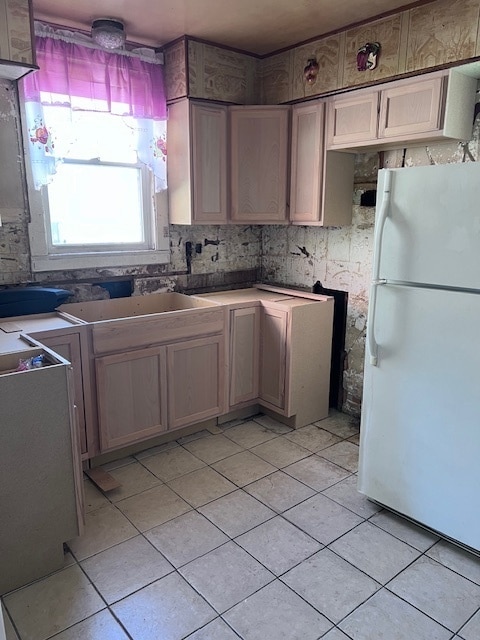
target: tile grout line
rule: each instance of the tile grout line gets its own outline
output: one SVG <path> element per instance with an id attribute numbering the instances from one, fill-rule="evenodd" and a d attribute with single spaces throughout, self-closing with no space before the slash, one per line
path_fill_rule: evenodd
<path id="1" fill-rule="evenodd" d="M 399 575 L 415 562 L 421 557 L 426 554 L 426 550 L 427 551 L 435 545 L 438 541 L 436 541 L 429 547 L 423 552 L 407 542 L 385 530 L 380 527 L 374 523 L 373 522 L 371 523 L 379 529 L 396 539 L 405 544 L 420 554 L 417 558 L 407 565 L 400 571 L 388 581 L 384 584 L 381 583 L 377 580 L 351 563 L 347 560 L 338 554 L 332 549 L 329 550 L 333 552 L 333 553 L 356 569 L 360 571 L 365 575 L 371 579 L 373 579 L 376 583 L 380 585 L 380 588 L 375 591 L 375 593 L 370 596 L 351 611 L 348 615 L 350 615 L 359 607 L 366 602 L 377 593 L 381 591 L 383 589 L 387 590 L 389 593 L 393 593 L 387 587 L 387 586 L 393 579 Z M 358 514 L 352 511 L 357 516 L 362 518 L 363 522 L 359 523 L 347 531 L 345 532 L 340 536 L 323 547 L 324 548 L 329 548 L 329 545 L 334 543 L 334 542 L 342 537 L 365 522 L 367 522 L 368 521 L 378 513 L 382 512 L 382 510 L 380 510 L 380 511 L 370 515 L 368 518 L 364 518 Z M 454 633 L 456 632 L 453 632 L 442 624 L 435 620 L 430 616 L 413 605 L 396 594 L 393 594 L 411 606 L 412 606 L 421 613 L 429 618 L 450 632 Z M 279 580 L 287 587 L 295 593 L 297 593 L 293 590 L 281 580 L 282 576 L 293 568 L 297 566 L 311 557 L 317 553 L 318 553 L 322 550 L 317 550 L 319 551 L 315 552 L 300 562 L 299 563 L 282 574 L 279 575 L 274 577 Z M 315 495 L 319 495 L 320 494 L 332 501 L 337 502 L 336 501 L 325 495 L 322 492 L 341 482 L 347 478 L 343 478 L 345 479 L 340 480 L 336 483 L 333 484 L 326 488 L 321 491 L 318 491 L 314 489 L 308 485 L 304 485 L 317 492 L 316 493 Z M 245 549 L 236 543 L 237 545 L 238 546 L 248 553 L 254 560 L 258 562 L 266 569 L 272 573 L 265 565 L 256 558 L 253 556 Z M 326 615 L 314 607 L 312 604 L 305 600 L 305 602 L 311 606 L 322 615 L 326 617 L 326 618 L 330 620 Z M 255 526 L 251 529 L 247 530 L 247 532 L 251 531 L 272 519 L 274 518 L 269 518 L 269 519 L 260 524 Z M 294 525 L 292 526 L 298 526 L 296 527 L 311 538 L 312 536 L 305 531 L 300 527 L 294 523 L 290 523 Z M 278 516 L 283 517 L 282 514 L 286 512 L 276 512 Z M 248 485 L 244 485 L 243 487 L 239 487 L 239 490 L 244 490 L 246 486 L 250 486 Z M 350 476 L 346 477 L 350 477 L 355 474 L 355 472 L 350 471 Z M 281 467 L 276 470 L 280 471 L 284 471 L 282 470 L 286 467 Z M 307 498 L 307 499 L 294 506 L 297 506 L 311 498 Z M 344 506 L 339 503 L 336 504 L 340 504 L 343 508 L 345 508 L 350 511 L 351 511 L 351 510 Z M 345 616 L 344 618 L 337 623 L 338 624 L 344 620 L 344 619 L 349 616 Z M 321 544 L 325 544 L 313 538 L 311 539 L 313 539 Z M 441 563 L 434 561 L 441 566 L 445 566 Z M 258 590 L 249 595 L 254 595 L 254 593 L 257 593 L 260 589 L 259 590 Z M 268 475 L 271 475 L 276 472 L 271 473 L 264 477 L 264 478 L 269 476 Z M 233 538 L 230 538 L 231 541 L 236 542 Z M 466 623 L 466 622 L 460 627 L 461 629 Z M 257 481 L 256 480 L 251 483 L 249 484 L 254 484 L 252 483 Z M 290 521 L 285 518 L 289 523 Z M 311 496 L 312 499 L 315 496 Z M 264 505 L 270 508 L 268 505 Z M 242 533 L 243 534 L 239 534 L 239 536 L 244 534 Z M 272 582 L 268 583 L 266 584 L 272 584 L 270 583 Z M 300 594 L 296 594 L 300 596 L 301 598 Z M 267 441 L 268 442 L 272 440 L 274 439 Z M 474 584 L 477 584 L 472 581 Z M 289 466 L 291 465 L 287 465 L 285 466 Z M 332 620 L 332 624 L 334 624 L 333 622 Z M 271 510 L 275 511 L 274 509 Z M 287 510 L 284 511 L 288 511 L 288 508 Z M 288 472 L 287 475 L 289 475 Z M 304 598 L 301 599 L 304 600 Z M 309 457 L 311 456 L 306 456 Z M 296 463 L 291 463 L 294 464 Z M 336 463 L 331 463 L 334 464 Z M 345 470 L 348 471 L 350 470 Z M 227 495 L 229 494 L 224 494 Z M 200 505 L 203 506 L 205 505 Z M 295 507 L 290 507 L 293 508 Z M 222 546 L 224 545 L 219 545 Z M 205 555 L 207 554 L 202 554 Z M 460 575 L 462 574 L 457 574 Z M 463 577 L 465 576 L 460 576 Z M 268 585 L 263 585 L 266 586 Z"/>
<path id="2" fill-rule="evenodd" d="M 338 625 L 371 598 L 372 598 L 381 591 L 384 590 L 392 594 L 435 622 L 453 634 L 456 633 L 449 629 L 426 613 L 400 596 L 391 591 L 388 586 L 392 581 L 416 562 L 423 556 L 427 557 L 428 559 L 445 568 L 448 569 L 457 575 L 467 580 L 473 584 L 479 586 L 475 581 L 448 567 L 436 559 L 426 555 L 428 551 L 432 549 L 438 542 L 438 540 L 432 543 L 428 548 L 423 551 L 420 550 L 396 535 L 389 532 L 378 525 L 374 522 L 370 522 L 372 524 L 378 529 L 398 540 L 413 549 L 419 554 L 413 561 L 408 564 L 400 571 L 391 578 L 384 584 L 380 583 L 376 580 L 341 556 L 328 546 L 353 530 L 365 522 L 369 522 L 376 514 L 382 512 L 382 510 L 376 513 L 371 514 L 366 518 L 353 511 L 341 503 L 338 502 L 329 496 L 324 494 L 323 492 L 353 476 L 355 472 L 344 468 L 318 454 L 318 452 L 309 452 L 310 454 L 295 462 L 307 459 L 315 455 L 321 459 L 335 465 L 349 473 L 346 477 L 319 491 L 301 481 L 284 471 L 284 469 L 296 463 L 294 462 L 284 467 L 278 467 L 274 465 L 276 470 L 245 485 L 240 486 L 233 482 L 235 488 L 223 495 L 208 501 L 204 504 L 196 506 L 192 505 L 189 501 L 184 498 L 168 485 L 168 483 L 178 478 L 184 477 L 195 471 L 198 471 L 199 469 L 189 472 L 167 481 L 163 481 L 157 476 L 143 465 L 141 460 L 134 459 L 132 462 L 137 462 L 150 473 L 156 477 L 160 482 L 159 487 L 163 484 L 169 488 L 174 493 L 191 507 L 186 513 L 191 513 L 192 511 L 204 517 L 218 529 L 222 531 L 217 525 L 206 516 L 204 514 L 200 513 L 198 509 L 229 495 L 237 491 L 242 491 L 247 495 L 271 510 L 275 514 L 261 523 L 257 524 L 238 535 L 233 538 L 226 534 L 228 538 L 228 541 L 224 542 L 213 549 L 184 564 L 177 567 L 174 566 L 172 571 L 169 572 L 163 576 L 151 582 L 147 585 L 145 585 L 120 599 L 111 605 L 106 604 L 106 608 L 110 612 L 123 628 L 121 624 L 114 615 L 110 608 L 112 606 L 136 593 L 142 589 L 161 580 L 165 577 L 174 573 L 177 573 L 207 604 L 215 611 L 215 607 L 209 603 L 207 599 L 192 586 L 180 572 L 179 569 L 187 566 L 190 562 L 194 562 L 215 550 L 225 545 L 229 542 L 233 542 L 237 547 L 241 549 L 251 557 L 254 561 L 258 563 L 273 576 L 273 580 L 271 580 L 248 596 L 248 598 L 252 596 L 262 589 L 278 580 L 282 584 L 291 591 L 303 600 L 316 611 L 330 621 L 330 619 L 313 605 L 306 600 L 299 594 L 282 580 L 285 574 L 309 559 L 314 555 L 321 552 L 324 549 L 328 548 L 333 553 L 354 568 L 375 581 L 375 583 L 379 584 L 380 588 L 376 590 L 373 594 L 357 606 L 337 623 L 332 623 L 334 627 L 340 629 Z M 260 561 L 256 558 L 247 550 L 240 546 L 240 545 L 235 539 L 246 533 L 250 532 L 270 521 L 277 516 L 282 518 L 304 533 L 310 538 L 323 545 L 322 549 L 314 552 L 282 573 L 277 576 Z M 312 498 L 318 495 L 322 495 L 343 508 L 361 518 L 362 521 L 336 538 L 327 545 L 312 537 L 310 534 L 294 523 L 289 521 L 283 514 L 287 511 L 297 506 L 299 506 L 311 498 Z M 250 494 L 246 490 L 247 487 L 262 479 L 267 478 L 277 472 L 281 472 L 315 492 L 313 496 L 305 499 L 283 511 L 278 511 L 254 496 Z M 117 503 L 113 503 L 109 497 L 104 495 L 110 504 L 117 508 L 117 509 L 131 523 L 141 537 L 142 536 L 160 555 L 160 556 L 166 560 L 171 567 L 172 563 L 163 554 L 156 546 L 144 535 L 149 531 L 168 522 L 181 517 L 186 514 L 181 514 L 145 531 L 140 531 L 126 515 L 118 508 Z M 92 585 L 102 600 L 106 603 L 105 599 L 101 595 L 98 590 L 88 576 L 80 563 L 102 552 L 126 542 L 136 536 L 131 536 L 133 537 L 111 546 L 107 548 L 80 561 L 76 558 L 75 554 L 70 550 L 75 563 L 79 565 L 81 570 L 86 576 L 88 580 Z M 222 460 L 225 460 L 233 456 L 227 456 L 211 463 L 207 463 L 199 458 L 180 443 L 177 443 L 177 446 L 181 447 L 190 454 L 194 456 L 204 464 L 200 469 L 205 468 L 209 468 L 217 472 L 217 473 L 231 482 L 231 480 L 212 467 L 212 465 Z M 249 448 L 246 448 L 242 445 L 240 445 L 244 451 L 249 451 L 260 459 L 272 465 L 272 463 L 250 450 L 262 444 L 268 444 L 268 442 L 273 442 L 286 435 L 287 434 L 276 434 L 276 437 L 271 438 L 263 443 L 260 443 Z M 240 601 L 221 614 L 216 615 L 221 619 L 231 628 L 224 619 L 223 616 L 240 603 Z M 32 584 L 52 575 L 69 568 L 70 567 L 64 567 L 30 584 Z M 459 628 L 462 629 L 480 609 L 480 606 L 464 624 Z M 125 500 L 129 498 L 141 495 L 144 491 L 128 496 Z M 197 629 L 184 638 L 189 637 L 198 631 Z M 202 438 L 198 438 L 198 440 L 204 439 L 211 436 L 203 436 Z M 92 510 L 93 512 L 104 507 L 102 506 Z M 348 437 L 339 441 L 348 441 Z M 7 609 L 7 615 L 11 618 L 9 611 Z M 264 429 L 269 430 L 269 429 L 260 424 Z M 132 637 L 127 632 L 128 638 Z M 304 451 L 309 451 L 306 447 Z M 87 616 L 84 620 L 88 618 L 92 616 Z M 231 441 L 238 445 L 234 440 Z M 197 440 L 193 440 L 190 442 L 194 442 Z M 158 452 L 162 454 L 166 452 Z M 211 434 L 214 435 L 221 435 L 219 434 Z M 239 424 L 234 426 L 240 426 Z M 189 444 L 188 442 L 183 444 Z M 159 455 L 158 453 L 153 455 Z M 231 455 L 237 455 L 236 453 Z M 330 630 L 325 633 L 329 633 Z M 324 634 L 320 637 L 324 637 Z M 55 636 L 49 636 L 52 638 Z M 17 628 L 13 625 L 15 629 Z M 149 489 L 144 490 L 148 491 Z M 342 630 L 343 633 L 346 633 Z M 291 442 L 291 441 L 287 438 Z"/>

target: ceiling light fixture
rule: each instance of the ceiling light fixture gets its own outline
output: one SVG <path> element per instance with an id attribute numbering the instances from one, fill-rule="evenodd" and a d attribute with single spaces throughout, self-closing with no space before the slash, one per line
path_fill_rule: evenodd
<path id="1" fill-rule="evenodd" d="M 92 22 L 91 33 L 92 40 L 101 47 L 107 49 L 120 49 L 125 43 L 126 39 L 126 35 L 123 23 L 118 20 L 112 19 L 98 19 Z"/>

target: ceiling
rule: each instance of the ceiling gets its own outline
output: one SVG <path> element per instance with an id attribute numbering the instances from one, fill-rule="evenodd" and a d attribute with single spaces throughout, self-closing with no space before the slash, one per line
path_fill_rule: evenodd
<path id="1" fill-rule="evenodd" d="M 89 30 L 93 20 L 99 18 L 115 18 L 124 22 L 128 40 L 152 46 L 161 46 L 185 34 L 257 54 L 263 55 L 383 14 L 406 5 L 406 0 L 76 0 L 33 0 L 34 18 L 73 27 Z"/>

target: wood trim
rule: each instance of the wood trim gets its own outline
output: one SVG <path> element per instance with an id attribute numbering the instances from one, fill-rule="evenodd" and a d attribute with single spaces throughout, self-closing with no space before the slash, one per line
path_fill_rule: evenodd
<path id="1" fill-rule="evenodd" d="M 67 382 L 69 405 L 70 426 L 74 488 L 78 528 L 78 535 L 82 535 L 85 525 L 85 501 L 83 477 L 80 440 L 80 429 L 77 420 L 76 412 L 73 400 L 74 396 L 73 391 L 74 385 L 73 370 L 70 365 L 67 370 Z"/>
<path id="2" fill-rule="evenodd" d="M 95 467 L 97 468 L 88 469 L 85 473 L 103 492 L 107 492 L 115 489 L 120 487 L 121 483 L 117 480 L 110 474 L 106 471 L 100 467 Z"/>
<path id="3" fill-rule="evenodd" d="M 420 6 L 434 2 L 436 0 L 418 0 L 416 1 L 405 5 L 400 8 L 394 9 L 380 13 L 375 16 L 343 26 L 339 28 L 304 40 L 292 45 L 287 46 L 260 56 L 261 60 L 267 58 L 313 43 L 330 37 L 337 34 L 356 28 L 373 23 L 386 18 L 392 15 L 400 14 Z"/>
<path id="4" fill-rule="evenodd" d="M 258 54 L 224 44 L 220 44 L 216 42 L 189 35 L 184 36 L 187 41 L 195 42 L 218 48 L 223 50 L 237 53 L 251 57 L 256 59 L 260 59 L 263 57 L 262 54 Z"/>

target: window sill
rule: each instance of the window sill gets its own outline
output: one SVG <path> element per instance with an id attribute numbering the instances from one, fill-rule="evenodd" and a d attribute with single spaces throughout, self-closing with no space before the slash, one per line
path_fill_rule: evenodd
<path id="1" fill-rule="evenodd" d="M 32 255 L 32 272 L 38 272 L 98 268 L 119 267 L 142 266 L 152 264 L 168 264 L 170 259 L 170 254 L 169 250 L 152 250 L 141 252 L 113 252 L 100 254 L 96 253 L 43 255 L 39 256 Z"/>

